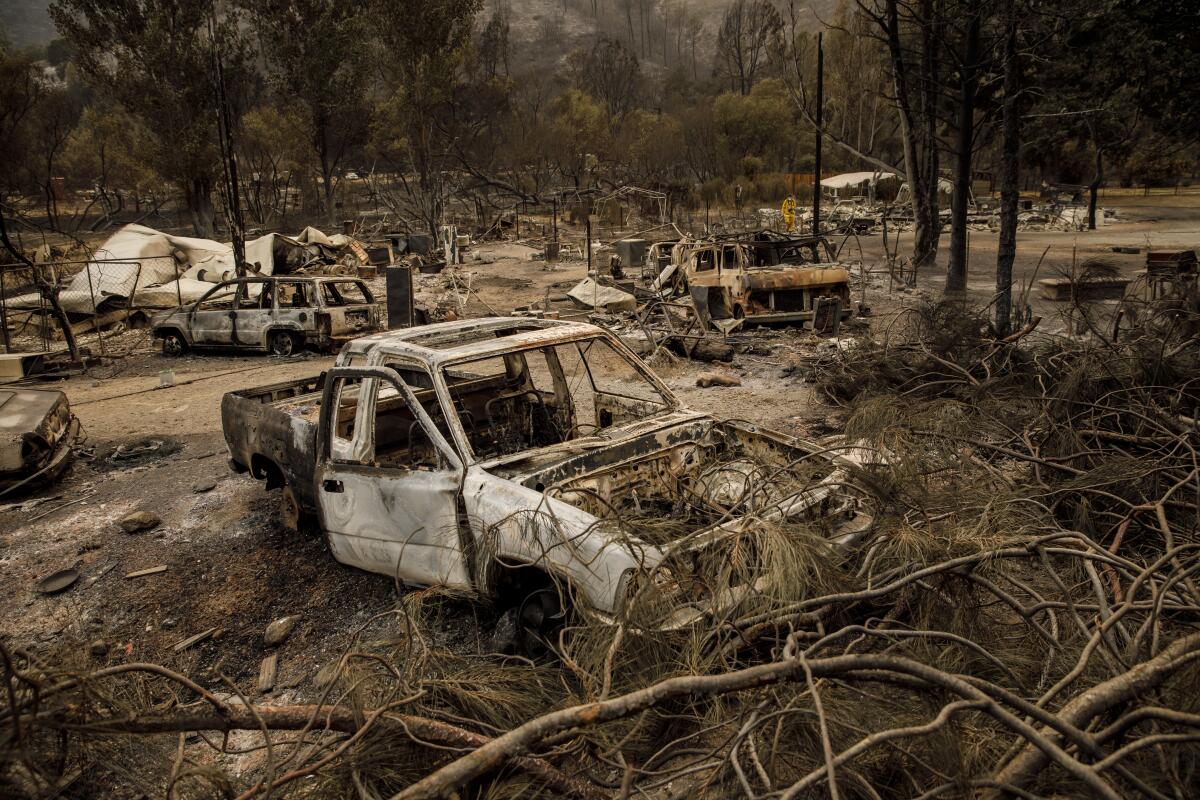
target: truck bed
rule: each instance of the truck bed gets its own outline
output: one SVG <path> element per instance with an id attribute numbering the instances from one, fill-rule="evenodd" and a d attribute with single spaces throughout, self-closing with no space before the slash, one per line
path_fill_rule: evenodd
<path id="1" fill-rule="evenodd" d="M 247 390 L 225 393 L 221 403 L 222 426 L 232 462 L 236 467 L 247 468 L 257 478 L 267 478 L 268 488 L 276 488 L 285 482 L 292 487 L 301 506 L 307 510 L 314 510 L 316 503 L 314 481 L 317 428 L 325 375 L 316 376 L 272 384 Z"/>

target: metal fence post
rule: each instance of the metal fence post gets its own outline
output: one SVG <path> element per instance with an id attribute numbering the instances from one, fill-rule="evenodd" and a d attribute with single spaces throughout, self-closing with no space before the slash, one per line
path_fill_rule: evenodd
<path id="1" fill-rule="evenodd" d="M 101 331 L 100 326 L 99 314 L 96 302 L 93 283 L 89 265 L 85 264 L 84 269 L 87 276 L 90 296 L 93 309 L 93 329 L 96 334 L 101 353 L 101 355 L 106 355 L 105 348 Z"/>
<path id="2" fill-rule="evenodd" d="M 137 269 L 133 286 L 128 302 L 126 317 L 126 329 L 129 329 L 130 319 L 134 304 L 140 278 L 142 267 L 140 259 L 137 263 Z"/>
<path id="3" fill-rule="evenodd" d="M 47 316 L 47 305 L 45 297 L 39 287 L 40 332 L 42 340 L 43 352 L 50 352 L 50 340 L 49 322 Z M 38 277 L 34 277 L 35 286 L 39 285 Z M 39 267 L 35 265 L 32 269 L 36 271 Z"/>

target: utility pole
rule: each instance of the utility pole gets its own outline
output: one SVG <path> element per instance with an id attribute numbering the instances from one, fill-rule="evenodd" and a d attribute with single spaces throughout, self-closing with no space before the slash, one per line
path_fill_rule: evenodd
<path id="1" fill-rule="evenodd" d="M 823 87 L 823 33 L 819 31 L 817 52 L 816 121 L 814 156 L 815 162 L 813 188 L 813 211 L 812 232 L 814 236 L 820 236 L 820 208 L 822 164 Z"/>
<path id="2" fill-rule="evenodd" d="M 209 19 L 209 26 L 214 83 L 216 92 L 218 133 L 223 166 L 223 180 L 225 187 L 227 216 L 230 228 L 236 276 L 245 276 L 246 267 L 244 226 L 240 206 L 240 197 L 236 158 L 233 146 L 232 118 L 225 87 L 217 37 L 215 4 Z"/>

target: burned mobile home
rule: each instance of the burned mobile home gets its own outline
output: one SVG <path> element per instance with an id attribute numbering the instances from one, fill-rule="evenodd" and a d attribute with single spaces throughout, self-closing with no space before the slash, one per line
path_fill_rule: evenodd
<path id="1" fill-rule="evenodd" d="M 195 303 L 157 315 L 152 321 L 153 336 L 162 340 L 163 355 L 178 355 L 191 348 L 231 348 L 247 350 L 268 350 L 278 355 L 289 355 L 305 346 L 326 350 L 336 347 L 353 337 L 380 330 L 381 311 L 366 284 L 356 278 L 290 277 L 239 277 L 219 283 Z"/>
<path id="2" fill-rule="evenodd" d="M 676 286 L 689 294 L 698 317 L 707 324 L 715 320 L 742 320 L 755 323 L 805 323 L 811 327 L 822 329 L 836 324 L 852 313 L 848 269 L 837 261 L 830 245 L 823 237 L 793 236 L 768 230 L 746 234 L 717 236 L 699 242 L 682 242 L 675 246 L 672 256 Z"/>
<path id="3" fill-rule="evenodd" d="M 850 541 L 870 524 L 844 462 L 815 444 L 684 408 L 661 381 L 610 332 L 589 324 L 515 318 L 439 324 L 359 338 L 343 349 L 334 368 L 318 377 L 228 393 L 222 403 L 222 422 L 233 466 L 281 490 L 284 519 L 295 526 L 303 512 L 315 513 L 338 561 L 420 585 L 445 585 L 488 599 L 519 604 L 556 582 L 593 614 L 614 615 L 643 574 L 671 575 L 765 520 L 806 520 L 831 540 Z M 679 624 L 755 588 L 743 585 L 678 602 L 659 622 Z"/>

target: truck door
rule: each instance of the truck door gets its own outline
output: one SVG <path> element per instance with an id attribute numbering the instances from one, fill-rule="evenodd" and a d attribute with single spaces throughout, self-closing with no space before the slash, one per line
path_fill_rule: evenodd
<path id="1" fill-rule="evenodd" d="M 395 371 L 387 367 L 337 368 L 328 373 L 320 420 L 316 489 L 319 517 L 336 560 L 364 569 L 389 575 L 413 584 L 470 587 L 470 531 L 459 519 L 460 496 L 464 473 L 462 460 L 409 387 Z M 420 390 L 436 411 L 438 401 L 432 390 Z"/>
<path id="2" fill-rule="evenodd" d="M 193 343 L 201 345 L 229 345 L 233 343 L 233 320 L 235 300 L 238 287 L 236 282 L 231 281 L 217 285 L 194 305 L 189 315 L 189 326 Z"/>

